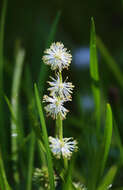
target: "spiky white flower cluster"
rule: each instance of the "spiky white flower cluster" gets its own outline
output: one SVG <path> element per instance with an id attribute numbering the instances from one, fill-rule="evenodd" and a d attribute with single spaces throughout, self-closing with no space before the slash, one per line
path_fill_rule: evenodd
<path id="1" fill-rule="evenodd" d="M 43 101 L 49 103 L 45 108 L 46 111 L 48 116 L 50 116 L 54 119 L 57 119 L 58 114 L 63 119 L 67 118 L 66 117 L 66 115 L 68 111 L 64 106 L 64 103 L 67 101 L 71 101 L 72 96 L 71 98 L 72 91 L 74 87 L 71 82 L 63 82 L 62 80 L 62 76 L 61 72 L 64 68 L 68 68 L 69 64 L 70 65 L 72 58 L 71 54 L 67 52 L 67 50 L 62 43 L 58 42 L 56 42 L 51 45 L 49 49 L 47 49 L 44 53 L 48 54 L 43 56 L 43 60 L 45 64 L 50 65 L 52 70 L 56 70 L 56 78 L 51 77 L 52 81 L 49 81 L 48 84 L 52 87 L 48 88 L 48 91 L 50 91 L 50 96 L 44 96 Z"/>
<path id="2" fill-rule="evenodd" d="M 72 55 L 67 50 L 62 43 L 59 42 L 53 43 L 48 50 L 47 48 L 44 53 L 47 55 L 43 56 L 43 60 L 45 64 L 50 65 L 52 70 L 56 70 L 59 69 L 57 70 L 62 71 L 62 69 L 67 68 L 68 68 L 70 64 L 72 59 Z"/>
<path id="3" fill-rule="evenodd" d="M 68 111 L 64 106 L 64 103 L 72 100 L 72 96 L 71 95 L 74 87 L 71 82 L 67 82 L 67 78 L 63 83 L 62 78 L 62 70 L 66 68 L 67 70 L 72 60 L 72 56 L 67 50 L 62 43 L 58 42 L 51 44 L 50 48 L 48 49 L 43 53 L 47 54 L 43 56 L 43 60 L 45 64 L 50 65 L 52 70 L 55 70 L 55 77 L 56 78 L 50 77 L 52 81 L 47 81 L 50 86 L 48 89 L 49 93 L 49 96 L 45 95 L 44 94 L 43 101 L 49 104 L 44 107 L 44 108 L 48 116 L 50 116 L 54 119 L 61 120 L 61 121 L 66 118 L 66 113 L 67 115 Z M 53 154 L 56 158 L 61 158 L 61 157 L 69 159 L 74 151 L 77 150 L 77 141 L 73 140 L 71 139 L 73 138 L 63 138 L 58 131 L 59 134 L 56 134 L 57 138 L 51 137 L 49 137 L 49 141 L 51 150 Z"/>
<path id="4" fill-rule="evenodd" d="M 77 141 L 75 140 L 71 140 L 74 138 L 64 138 L 61 140 L 57 138 L 49 137 L 50 147 L 53 154 L 56 158 L 60 159 L 61 157 L 65 158 L 70 159 L 73 152 L 74 151 L 78 150 L 77 149 Z"/>
<path id="5" fill-rule="evenodd" d="M 51 76 L 52 82 L 49 82 L 48 80 L 48 82 L 51 87 L 47 89 L 50 91 L 50 95 L 52 96 L 56 96 L 56 94 L 60 95 L 61 98 L 67 101 L 70 101 L 71 99 L 71 97 L 72 91 L 74 87 L 71 82 L 62 82 L 60 79 L 59 75 L 55 76 L 58 78 L 55 79 L 52 77 Z"/>
<path id="6" fill-rule="evenodd" d="M 50 97 L 46 95 L 44 95 L 43 100 L 43 102 L 47 102 L 50 103 L 46 106 L 45 107 L 46 113 L 47 111 L 47 116 L 50 116 L 48 115 L 52 116 L 53 119 L 57 118 L 57 117 L 59 113 L 62 118 L 65 118 L 66 114 L 67 114 L 68 110 L 63 106 L 64 100 L 59 98 L 59 97 L 56 96 Z"/>

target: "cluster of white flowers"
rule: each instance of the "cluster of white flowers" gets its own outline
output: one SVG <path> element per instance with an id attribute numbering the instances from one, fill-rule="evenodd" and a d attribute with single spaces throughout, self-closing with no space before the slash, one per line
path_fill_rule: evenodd
<path id="1" fill-rule="evenodd" d="M 52 44 L 49 49 L 48 49 L 43 53 L 45 53 L 48 55 L 44 55 L 43 58 L 44 63 L 50 65 L 52 70 L 55 70 L 56 72 L 56 79 L 52 77 L 51 76 L 52 81 L 48 81 L 48 83 L 51 87 L 47 89 L 50 91 L 50 96 L 44 96 L 43 101 L 50 103 L 45 107 L 48 117 L 49 115 L 54 118 L 52 119 L 57 119 L 57 118 L 59 114 L 62 119 L 65 119 L 66 115 L 68 111 L 63 105 L 66 101 L 71 101 L 71 97 L 72 91 L 74 87 L 71 82 L 63 82 L 62 80 L 62 76 L 61 72 L 64 68 L 68 68 L 69 64 L 70 65 L 72 58 L 71 54 L 69 53 L 62 43 L 58 42 Z"/>
<path id="2" fill-rule="evenodd" d="M 61 140 L 57 138 L 49 137 L 50 147 L 52 152 L 56 158 L 60 159 L 62 155 L 63 158 L 71 159 L 70 158 L 72 154 L 72 152 L 77 150 L 77 142 L 76 140 L 72 140 L 72 138 L 63 138 L 61 142 Z"/>
<path id="3" fill-rule="evenodd" d="M 43 101 L 44 102 L 48 103 L 44 108 L 47 114 L 47 116 L 51 116 L 54 120 L 59 118 L 62 120 L 66 118 L 66 115 L 69 111 L 64 107 L 64 103 L 72 100 L 72 96 L 71 95 L 74 87 L 71 82 L 67 82 L 67 78 L 63 83 L 62 76 L 62 70 L 66 68 L 67 70 L 72 60 L 72 56 L 69 51 L 67 51 L 66 47 L 65 49 L 63 44 L 59 42 L 58 42 L 51 44 L 50 48 L 44 51 L 45 55 L 43 57 L 43 62 L 48 65 L 50 65 L 52 70 L 55 70 L 55 78 L 51 77 L 50 77 L 52 81 L 47 81 L 50 86 L 48 89 L 49 93 L 49 96 L 45 95 L 44 94 Z M 53 154 L 56 158 L 61 158 L 61 157 L 70 159 L 72 152 L 76 150 L 77 148 L 77 142 L 71 138 L 57 138 L 49 137 L 50 147 Z"/>
<path id="4" fill-rule="evenodd" d="M 43 60 L 45 64 L 50 65 L 52 70 L 54 70 L 59 69 L 57 70 L 62 71 L 62 69 L 67 68 L 68 68 L 71 62 L 72 58 L 71 54 L 69 53 L 62 43 L 59 42 L 53 43 L 48 50 L 47 48 L 44 53 L 47 55 L 43 56 Z"/>

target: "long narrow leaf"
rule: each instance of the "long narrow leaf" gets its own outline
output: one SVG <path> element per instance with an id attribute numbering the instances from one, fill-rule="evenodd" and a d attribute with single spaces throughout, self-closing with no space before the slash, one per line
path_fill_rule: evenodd
<path id="1" fill-rule="evenodd" d="M 18 51 L 16 57 L 16 63 L 14 72 L 13 77 L 12 90 L 11 99 L 12 111 L 14 114 L 14 118 L 16 118 L 17 123 L 18 121 L 18 109 L 19 103 L 18 105 L 19 90 L 21 78 L 22 71 L 24 60 L 25 55 L 25 51 L 22 49 L 18 49 Z M 11 121 L 11 136 L 12 156 L 12 160 L 15 162 L 17 162 L 18 158 L 17 152 L 18 146 L 18 142 L 19 130 L 20 132 L 18 125 L 17 126 L 13 120 L 12 118 Z M 16 170 L 14 173 L 14 178 L 17 183 L 19 179 L 19 177 L 17 172 Z M 14 169 L 17 170 L 16 165 L 13 165 Z"/>
<path id="2" fill-rule="evenodd" d="M 90 73 L 92 81 L 92 90 L 94 98 L 95 104 L 95 115 L 96 125 L 96 129 L 97 139 L 99 136 L 100 120 L 101 111 L 100 110 L 100 97 L 99 80 L 98 62 L 96 46 L 96 36 L 94 20 L 92 17 L 91 21 L 91 25 L 90 42 Z M 98 158 L 99 160 L 99 155 L 97 155 L 97 152 L 94 152 L 94 155 L 92 159 L 91 157 L 90 164 L 91 162 L 90 169 L 90 179 L 88 179 L 88 189 L 91 190 L 95 190 L 98 178 L 99 169 L 99 163 Z M 95 170 L 93 174 L 93 169 Z M 98 167 L 96 167 L 97 165 Z"/>
<path id="3" fill-rule="evenodd" d="M 120 161 L 123 165 L 123 146 L 122 142 L 119 131 L 118 127 L 115 120 L 114 121 L 114 133 L 116 141 L 116 143 L 119 149 L 120 153 Z"/>
<path id="4" fill-rule="evenodd" d="M 95 27 L 94 20 L 95 19 L 91 18 L 91 29 L 90 44 L 90 73 L 93 80 L 97 81 L 99 80 L 98 65 L 97 55 L 96 44 L 96 36 Z"/>
<path id="5" fill-rule="evenodd" d="M 15 117 L 14 111 L 13 111 L 11 103 L 7 96 L 4 96 L 4 98 L 8 106 L 9 110 L 11 114 L 11 119 L 14 121 L 12 122 L 16 124 L 14 125 L 18 125 L 17 119 Z"/>
<path id="6" fill-rule="evenodd" d="M 3 1 L 3 5 L 2 12 L 0 22 L 0 96 L 1 94 L 1 93 L 3 89 L 2 90 L 3 86 L 3 70 L 4 58 L 3 54 L 4 44 L 4 36 L 5 22 L 6 13 L 7 7 L 7 0 L 5 0 Z"/>
<path id="7" fill-rule="evenodd" d="M 102 176 L 105 166 L 108 156 L 110 148 L 112 136 L 112 112 L 111 108 L 109 104 L 107 104 L 106 113 L 106 121 L 104 135 L 104 151 L 102 161 L 101 174 Z"/>
<path id="8" fill-rule="evenodd" d="M 100 97 L 99 80 L 98 62 L 97 54 L 96 45 L 96 36 L 95 27 L 94 20 L 92 17 L 91 22 L 91 26 L 90 43 L 90 73 L 92 80 L 92 89 L 94 97 L 95 103 L 95 115 L 97 126 L 97 130 L 99 129 L 100 123 Z"/>
<path id="9" fill-rule="evenodd" d="M 27 177 L 27 186 L 26 190 L 31 190 L 32 188 L 31 189 L 32 181 L 33 166 L 34 157 L 35 143 L 36 140 L 34 132 L 32 130 L 30 142 L 29 158 L 28 172 Z"/>
<path id="10" fill-rule="evenodd" d="M 11 190 L 11 189 L 7 181 L 7 180 L 4 167 L 2 158 L 1 153 L 0 151 L 0 189 L 3 190 Z"/>
<path id="11" fill-rule="evenodd" d="M 109 171 L 108 171 L 101 184 L 98 188 L 97 190 L 107 190 L 109 185 L 112 184 L 114 178 L 117 172 L 117 166 L 112 166 Z"/>
<path id="12" fill-rule="evenodd" d="M 33 86 L 30 70 L 28 66 L 27 64 L 25 76 L 25 82 L 27 87 L 28 85 L 29 89 L 25 88 L 25 93 L 26 93 L 29 106 L 28 107 L 29 115 L 30 125 L 33 129 L 34 130 L 37 141 L 38 147 L 39 156 L 41 161 L 41 167 L 46 166 L 46 151 L 43 143 L 42 142 L 42 133 L 38 119 L 38 116 L 36 110 L 36 105 L 34 99 L 34 95 Z"/>
<path id="13" fill-rule="evenodd" d="M 48 39 L 46 43 L 45 48 L 48 48 L 50 45 L 54 40 L 58 24 L 60 17 L 61 13 L 60 10 L 57 14 L 55 19 L 52 25 L 51 30 L 49 34 Z M 39 90 L 41 94 L 41 96 L 42 96 L 44 84 L 47 76 L 48 71 L 47 73 L 48 68 L 45 64 L 44 65 L 42 61 L 41 66 L 41 70 L 40 70 L 38 82 Z"/>
<path id="14" fill-rule="evenodd" d="M 36 102 L 40 118 L 41 125 L 42 127 L 42 131 L 44 139 L 43 138 L 45 146 L 47 155 L 47 161 L 48 167 L 49 177 L 50 185 L 50 189 L 53 190 L 55 189 L 54 182 L 54 180 L 53 167 L 51 154 L 49 146 L 48 136 L 46 126 L 44 117 L 43 113 L 40 99 L 38 91 L 36 84 L 34 86 L 35 92 Z"/>
<path id="15" fill-rule="evenodd" d="M 5 22 L 7 7 L 7 0 L 4 0 L 3 2 L 3 6 L 1 11 L 0 20 L 0 139 L 1 149 L 4 160 L 5 160 L 6 152 L 6 140 L 5 136 L 6 132 L 5 121 L 4 111 L 3 90 L 3 78 L 4 62 L 4 39 L 5 31 L 4 33 L 5 27 Z"/>
<path id="16" fill-rule="evenodd" d="M 72 182 L 72 174 L 74 161 L 73 159 L 70 164 L 68 169 L 67 170 L 67 177 L 65 179 L 65 184 L 63 186 L 63 190 L 74 190 L 74 188 Z"/>
<path id="17" fill-rule="evenodd" d="M 110 54 L 108 50 L 101 39 L 97 36 L 97 47 L 99 48 L 100 52 L 103 57 L 105 61 L 105 64 L 107 64 L 109 68 L 112 72 L 117 81 L 123 90 L 123 76 L 121 71 L 116 62 Z"/>
<path id="18" fill-rule="evenodd" d="M 38 150 L 40 161 L 40 166 L 43 167 L 47 165 L 46 162 L 46 150 L 42 141 L 42 133 L 38 119 L 38 115 L 36 111 L 36 105 L 34 99 L 34 92 L 32 86 L 33 88 L 33 86 L 30 70 L 28 66 L 28 64 L 26 68 L 25 78 L 26 86 L 30 87 L 28 88 L 30 89 L 25 88 L 25 92 L 27 96 L 28 104 L 29 104 L 28 109 L 29 115 L 30 125 L 33 129 L 35 134 L 35 136 L 37 140 Z M 30 182 L 31 184 L 31 179 Z"/>

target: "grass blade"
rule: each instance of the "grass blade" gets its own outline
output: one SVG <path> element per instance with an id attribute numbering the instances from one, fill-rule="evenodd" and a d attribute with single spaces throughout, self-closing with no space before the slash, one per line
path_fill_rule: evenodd
<path id="1" fill-rule="evenodd" d="M 4 117 L 5 119 L 4 115 L 4 111 L 3 98 L 3 73 L 4 61 L 4 57 L 3 53 L 4 49 L 4 35 L 5 25 L 5 21 L 7 6 L 7 0 L 4 0 L 3 3 L 2 12 L 1 10 L 0 26 L 0 101 L 1 99 L 0 104 L 0 113 L 1 117 L 0 122 L 0 139 L 1 149 L 4 160 L 5 160 L 6 154 L 6 139 L 5 135 L 6 133 L 6 129 L 4 122 L 5 122 Z"/>
<path id="2" fill-rule="evenodd" d="M 34 95 L 33 86 L 30 70 L 28 66 L 27 64 L 25 76 L 25 82 L 27 87 L 28 85 L 29 89 L 25 88 L 25 92 L 27 96 L 28 104 L 29 104 L 28 107 L 29 117 L 30 121 L 30 125 L 33 129 L 35 134 L 35 136 L 37 140 L 39 156 L 41 161 L 40 161 L 42 166 L 46 166 L 46 157 L 45 155 L 46 151 L 44 145 L 42 141 L 42 132 L 40 126 L 40 124 L 38 120 L 38 115 L 36 111 L 36 105 L 34 99 Z M 32 124 L 33 122 L 33 126 Z"/>
<path id="3" fill-rule="evenodd" d="M 94 20 L 95 19 L 91 18 L 91 29 L 90 44 L 90 73 L 93 80 L 97 81 L 99 80 L 98 65 L 97 55 L 96 44 L 96 36 L 95 27 Z"/>
<path id="4" fill-rule="evenodd" d="M 112 72 L 117 81 L 123 90 L 123 76 L 121 71 L 119 67 L 118 66 L 118 65 L 110 54 L 108 50 L 105 46 L 101 39 L 98 37 L 96 38 L 97 42 L 97 47 L 98 47 L 100 51 L 102 56 L 103 56 L 104 59 L 106 64 L 107 64 L 109 68 Z"/>
<path id="5" fill-rule="evenodd" d="M 108 156 L 108 155 L 110 148 L 112 136 L 112 126 L 113 128 L 112 119 L 112 111 L 110 105 L 111 104 L 107 104 L 106 117 L 105 129 L 104 134 L 104 151 L 102 161 L 102 166 L 100 171 L 101 175 L 103 174 L 105 166 Z"/>
<path id="6" fill-rule="evenodd" d="M 13 77 L 12 89 L 11 100 L 11 104 L 12 110 L 14 114 L 14 119 L 15 117 L 18 123 L 18 102 L 19 90 L 21 78 L 22 71 L 24 60 L 25 55 L 25 51 L 22 49 L 18 49 L 18 51 L 16 57 L 16 63 L 14 72 Z M 13 163 L 17 162 L 18 158 L 17 152 L 18 148 L 18 140 L 19 130 L 20 132 L 18 125 L 17 126 L 13 120 L 12 118 L 11 120 L 11 138 L 12 154 L 12 160 L 15 162 Z M 14 174 L 14 178 L 16 182 L 19 182 L 19 178 L 17 170 L 15 163 L 13 166 L 14 167 L 13 169 L 15 170 Z"/>
<path id="7" fill-rule="evenodd" d="M 94 20 L 92 17 L 91 22 L 91 26 L 90 43 L 90 73 L 92 80 L 92 89 L 94 97 L 95 103 L 95 115 L 97 126 L 97 130 L 99 130 L 100 122 L 100 97 L 99 80 L 98 63 L 97 53 L 96 46 L 96 36 L 95 27 Z"/>
<path id="8" fill-rule="evenodd" d="M 117 172 L 117 166 L 112 166 L 109 171 L 108 171 L 101 184 L 98 188 L 97 190 L 107 190 L 109 185 L 112 184 L 114 178 Z"/>
<path id="9" fill-rule="evenodd" d="M 61 15 L 61 11 L 58 11 L 58 12 L 54 21 L 52 25 L 50 33 L 48 37 L 48 39 L 46 43 L 46 48 L 50 46 L 50 45 L 54 40 L 56 32 L 58 25 L 59 20 Z"/>
<path id="10" fill-rule="evenodd" d="M 54 179 L 53 168 L 52 159 L 49 146 L 48 136 L 46 126 L 44 117 L 43 113 L 40 99 L 38 91 L 36 84 L 34 86 L 36 101 L 37 106 L 40 118 L 40 122 L 41 122 L 43 137 L 45 138 L 43 138 L 46 150 L 47 156 L 48 171 L 49 175 L 50 189 L 53 190 L 55 189 L 54 183 Z"/>
<path id="11" fill-rule="evenodd" d="M 45 64 L 44 65 L 42 61 L 41 63 L 41 67 L 39 75 L 38 84 L 39 90 L 41 94 L 41 97 L 43 93 L 43 89 L 44 85 L 47 75 L 48 68 Z M 48 37 L 48 40 L 47 40 L 45 48 L 48 48 L 50 45 L 54 40 L 58 24 L 60 17 L 61 13 L 60 10 L 57 14 L 52 26 L 51 29 L 50 33 Z"/>
<path id="12" fill-rule="evenodd" d="M 68 168 L 67 167 L 67 171 L 65 171 L 66 173 L 64 179 L 64 181 L 63 190 L 75 190 L 75 189 L 72 182 L 72 176 L 73 168 L 75 161 L 75 156 L 71 161 Z"/>
<path id="13" fill-rule="evenodd" d="M 2 158 L 1 153 L 0 151 L 0 189 L 3 190 L 11 190 L 11 189 L 7 181 L 7 180 L 4 167 Z"/>
<path id="14" fill-rule="evenodd" d="M 14 125 L 18 125 L 17 121 L 15 117 L 15 115 L 13 111 L 11 103 L 6 95 L 5 97 L 4 95 L 4 98 L 8 106 L 9 110 L 11 114 L 11 119 L 14 121 L 12 122 L 16 124 Z"/>
<path id="15" fill-rule="evenodd" d="M 94 20 L 95 19 L 91 18 L 91 25 L 90 42 L 90 73 L 92 81 L 92 90 L 94 98 L 95 106 L 95 114 L 96 126 L 96 130 L 97 138 L 99 137 L 100 121 L 100 117 L 101 113 L 100 108 L 100 97 L 99 80 L 98 62 L 96 46 L 96 36 Z M 95 190 L 98 177 L 99 170 L 99 158 L 98 151 L 95 151 L 94 154 L 93 158 L 91 158 L 90 163 L 91 163 L 90 168 L 90 178 L 88 182 L 88 189 L 91 190 Z M 95 169 L 95 171 L 93 174 L 93 170 Z M 98 167 L 96 167 L 97 165 Z"/>
<path id="16" fill-rule="evenodd" d="M 46 151 L 44 145 L 42 141 L 42 132 L 40 126 L 40 124 L 38 120 L 38 115 L 36 111 L 36 105 L 34 99 L 34 92 L 32 87 L 33 85 L 31 77 L 30 69 L 29 68 L 27 64 L 25 76 L 25 82 L 27 87 L 28 85 L 29 89 L 25 88 L 25 92 L 27 96 L 28 104 L 28 109 L 30 122 L 30 126 L 33 128 L 35 135 L 35 136 L 37 140 L 38 147 L 38 151 L 40 159 L 41 167 L 48 165 L 46 163 Z M 32 124 L 33 122 L 33 126 Z"/>
<path id="17" fill-rule="evenodd" d="M 7 0 L 4 0 L 3 2 L 3 6 L 2 11 L 0 23 L 0 94 L 2 92 L 3 88 L 3 70 L 4 58 L 3 54 L 4 44 L 4 33 L 5 23 L 5 19 L 7 7 Z"/>
<path id="18" fill-rule="evenodd" d="M 114 133 L 116 141 L 116 143 L 119 149 L 120 153 L 120 161 L 122 164 L 123 166 L 123 146 L 122 142 L 118 128 L 118 127 L 115 120 L 114 121 Z"/>
<path id="19" fill-rule="evenodd" d="M 33 131 L 34 130 L 32 130 L 30 142 L 29 158 L 28 172 L 27 177 L 27 186 L 26 190 L 31 190 L 32 188 L 31 189 L 32 182 L 32 178 L 33 168 L 34 154 L 35 146 L 35 142 L 36 140 L 35 135 Z"/>

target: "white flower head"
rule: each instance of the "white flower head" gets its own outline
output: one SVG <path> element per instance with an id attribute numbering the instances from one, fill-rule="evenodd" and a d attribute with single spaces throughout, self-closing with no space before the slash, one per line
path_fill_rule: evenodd
<path id="1" fill-rule="evenodd" d="M 64 138 L 61 140 L 58 138 L 54 138 L 50 136 L 49 139 L 51 151 L 56 158 L 60 159 L 61 157 L 69 159 L 71 158 L 73 152 L 77 150 L 77 142 L 75 139 L 74 141 L 72 137 L 70 138 Z"/>
<path id="2" fill-rule="evenodd" d="M 84 184 L 83 184 L 79 182 L 74 182 L 72 183 L 75 189 L 78 190 L 87 190 L 87 189 Z"/>
<path id="3" fill-rule="evenodd" d="M 50 95 L 53 96 L 59 96 L 61 98 L 65 99 L 67 101 L 71 101 L 71 97 L 72 91 L 74 87 L 71 82 L 62 82 L 60 79 L 59 75 L 57 73 L 57 79 L 55 79 L 52 77 L 51 76 L 52 82 L 48 81 L 48 82 L 51 87 L 47 89 L 50 91 Z"/>
<path id="4" fill-rule="evenodd" d="M 111 184 L 106 188 L 109 189 L 112 187 L 112 184 Z"/>
<path id="5" fill-rule="evenodd" d="M 66 48 L 64 48 L 64 45 L 62 43 L 58 42 L 54 43 L 53 42 L 48 50 L 47 48 L 44 52 L 46 55 L 43 56 L 43 60 L 45 64 L 50 65 L 52 70 L 56 70 L 59 69 L 57 70 L 62 71 L 62 69 L 67 68 L 68 68 L 68 67 L 70 64 L 72 60 L 72 56 Z"/>
<path id="6" fill-rule="evenodd" d="M 57 119 L 57 116 L 60 115 L 62 119 L 65 119 L 66 115 L 68 111 L 63 105 L 63 102 L 64 104 L 65 100 L 61 99 L 60 98 L 55 96 L 51 97 L 50 97 L 46 95 L 45 94 L 43 98 L 43 102 L 45 102 L 49 103 L 48 105 L 43 108 L 46 110 L 48 117 L 50 114 L 50 116 L 54 118 L 52 119 Z"/>

